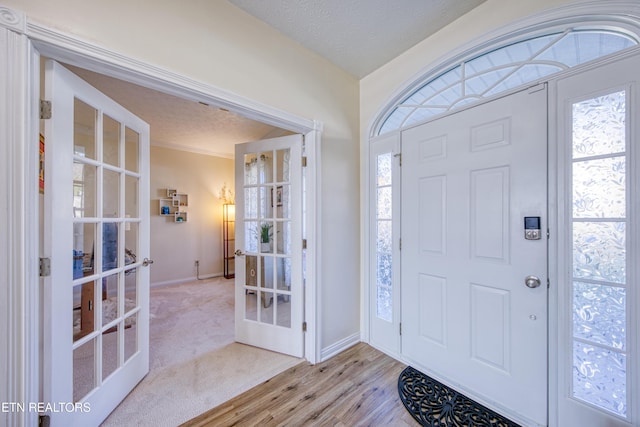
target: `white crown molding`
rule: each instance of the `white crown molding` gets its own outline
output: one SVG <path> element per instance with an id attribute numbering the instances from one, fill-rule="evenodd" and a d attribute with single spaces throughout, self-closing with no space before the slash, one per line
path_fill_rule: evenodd
<path id="1" fill-rule="evenodd" d="M 423 67 L 403 84 L 398 87 L 372 117 L 368 126 L 367 135 L 370 141 L 374 137 L 377 130 L 392 109 L 407 96 L 428 80 L 442 73 L 457 64 L 483 51 L 518 40 L 525 35 L 533 35 L 537 32 L 547 31 L 551 28 L 571 25 L 578 27 L 593 25 L 615 25 L 626 31 L 635 38 L 640 39 L 640 3 L 636 0 L 611 0 L 607 1 L 588 1 L 560 6 L 552 9 L 542 11 L 517 20 L 475 38 L 442 56 Z"/>
<path id="2" fill-rule="evenodd" d="M 299 133 L 305 133 L 316 128 L 316 122 L 252 100 L 225 90 L 123 55 L 97 45 L 60 32 L 56 30 L 28 21 L 27 26 L 27 34 L 39 50 L 43 54 L 86 69 L 180 97 L 217 106 L 251 119 Z"/>
<path id="3" fill-rule="evenodd" d="M 10 9 L 4 6 L 0 6 L 0 25 L 8 29 L 12 30 L 21 34 L 25 34 L 27 25 L 26 21 L 26 17 L 24 13 Z"/>

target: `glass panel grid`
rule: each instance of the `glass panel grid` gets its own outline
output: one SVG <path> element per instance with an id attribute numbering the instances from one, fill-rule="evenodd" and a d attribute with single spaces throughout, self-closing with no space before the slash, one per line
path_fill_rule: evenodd
<path id="1" fill-rule="evenodd" d="M 627 313 L 626 282 L 627 247 L 626 200 L 627 184 L 625 147 L 626 143 L 626 92 L 620 91 L 572 104 L 572 204 L 573 208 L 572 239 L 573 264 L 572 297 L 572 397 L 623 417 L 627 417 Z"/>
<path id="2" fill-rule="evenodd" d="M 392 266 L 393 256 L 392 249 L 393 245 L 392 224 L 392 165 L 393 153 L 385 153 L 377 156 L 376 183 L 376 239 L 376 268 L 375 272 L 376 280 L 376 317 L 392 323 L 393 315 Z"/>
<path id="3" fill-rule="evenodd" d="M 382 123 L 378 131 L 378 135 L 393 131 L 433 116 L 441 112 L 475 101 L 480 97 L 488 97 L 551 75 L 558 72 L 639 44 L 626 34 L 612 30 L 569 30 L 564 33 L 555 33 L 532 38 L 500 47 L 456 65 L 446 72 L 428 81 L 395 105 L 392 112 Z M 452 87 L 433 102 L 425 102 L 447 87 Z M 441 103 L 442 111 L 433 108 L 434 102 Z"/>

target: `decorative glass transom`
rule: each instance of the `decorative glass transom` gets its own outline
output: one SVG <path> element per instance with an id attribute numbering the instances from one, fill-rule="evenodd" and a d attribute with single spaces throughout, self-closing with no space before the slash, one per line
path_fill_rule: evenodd
<path id="1" fill-rule="evenodd" d="M 402 128 L 483 98 L 492 96 L 508 90 L 540 79 L 598 58 L 635 46 L 638 42 L 625 33 L 608 30 L 567 30 L 567 31 L 533 38 L 504 46 L 462 62 L 440 75 L 428 81 L 398 104 L 384 121 L 378 131 L 379 135 Z"/>

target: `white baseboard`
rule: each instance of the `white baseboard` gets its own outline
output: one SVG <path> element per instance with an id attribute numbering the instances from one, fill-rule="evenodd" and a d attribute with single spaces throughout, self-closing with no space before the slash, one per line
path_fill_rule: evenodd
<path id="1" fill-rule="evenodd" d="M 324 361 L 344 351 L 354 345 L 358 344 L 361 340 L 360 332 L 357 332 L 321 350 L 320 362 Z"/>
<path id="2" fill-rule="evenodd" d="M 202 276 L 198 279 L 196 276 L 177 279 L 167 281 L 157 282 L 150 283 L 150 288 L 153 288 L 166 286 L 184 283 L 198 281 L 196 280 L 203 280 L 221 277 L 223 277 L 223 273 L 217 273 L 213 274 Z"/>

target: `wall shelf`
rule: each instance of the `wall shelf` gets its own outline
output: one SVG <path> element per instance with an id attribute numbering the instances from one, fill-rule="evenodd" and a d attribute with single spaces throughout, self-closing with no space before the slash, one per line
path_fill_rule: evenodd
<path id="1" fill-rule="evenodd" d="M 188 205 L 188 194 L 180 193 L 175 189 L 171 188 L 166 188 L 166 198 L 159 199 L 159 216 L 172 217 L 174 222 L 184 223 L 188 221 L 188 214 L 185 210 Z"/>

